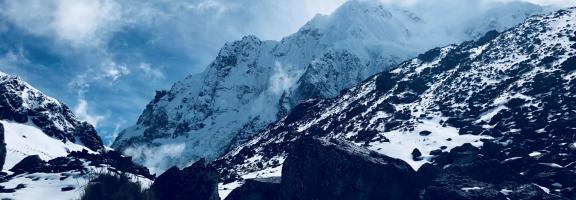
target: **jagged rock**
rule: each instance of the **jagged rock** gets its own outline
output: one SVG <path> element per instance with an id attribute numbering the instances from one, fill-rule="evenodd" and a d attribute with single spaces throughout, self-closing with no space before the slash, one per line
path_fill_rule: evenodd
<path id="1" fill-rule="evenodd" d="M 414 170 L 404 161 L 392 158 L 367 150 L 345 141 L 333 139 L 317 139 L 305 138 L 300 140 L 288 155 L 282 170 L 281 191 L 282 199 L 313 199 L 322 200 L 355 199 L 359 200 L 366 199 L 417 199 L 417 189 Z"/>
<path id="2" fill-rule="evenodd" d="M 4 133 L 5 135 L 4 128 L 4 127 L 2 123 L 0 123 L 0 171 L 2 171 L 5 162 L 6 154 L 6 147 Z"/>
<path id="3" fill-rule="evenodd" d="M 280 185 L 280 179 L 276 178 L 270 179 L 251 179 L 247 180 L 243 185 L 238 188 L 234 189 L 224 200 L 275 200 L 279 199 Z"/>
<path id="4" fill-rule="evenodd" d="M 26 157 L 16 164 L 15 166 L 10 169 L 10 171 L 17 173 L 31 172 L 36 170 L 36 169 L 40 168 L 45 165 L 45 161 L 44 161 L 37 155 L 31 155 Z"/>
<path id="5" fill-rule="evenodd" d="M 85 122 L 80 121 L 66 105 L 44 94 L 30 85 L 19 77 L 7 75 L 0 71 L 0 120 L 8 120 L 20 123 L 26 123 L 30 121 L 47 135 L 63 142 L 71 142 L 83 145 L 94 151 L 104 150 L 104 146 L 101 139 L 97 134 L 93 126 Z"/>
<path id="6" fill-rule="evenodd" d="M 445 199 L 456 200 L 506 200 L 506 196 L 495 189 L 493 185 L 473 180 L 464 176 L 460 176 L 449 174 L 444 174 L 439 177 L 432 182 L 429 186 L 425 188 L 422 197 L 423 200 L 441 200 Z"/>
<path id="7" fill-rule="evenodd" d="M 464 176 L 468 176 L 480 181 L 497 184 L 504 182 L 508 182 L 525 183 L 526 179 L 519 175 L 518 173 L 508 169 L 498 161 L 494 159 L 489 160 L 483 160 L 471 161 L 467 163 L 455 163 L 448 166 L 444 169 L 447 173 L 458 174 Z"/>
<path id="8" fill-rule="evenodd" d="M 422 186 L 426 186 L 428 185 L 439 176 L 441 175 L 442 171 L 438 166 L 428 163 L 426 163 L 419 168 L 417 172 L 418 182 L 418 184 Z"/>
<path id="9" fill-rule="evenodd" d="M 211 166 L 206 164 L 205 159 L 201 159 L 190 166 L 181 170 L 176 167 L 171 168 L 159 176 L 154 182 L 151 187 L 151 189 L 158 199 L 167 200 L 219 200 L 218 191 L 218 175 L 215 169 Z"/>
<path id="10" fill-rule="evenodd" d="M 61 188 L 61 191 L 65 192 L 68 191 L 74 190 L 75 188 L 71 186 L 68 186 Z"/>
<path id="11" fill-rule="evenodd" d="M 413 148 L 412 154 L 411 152 L 412 158 L 415 161 L 419 161 L 423 159 L 422 157 L 422 153 L 418 150 L 420 149 L 415 148 L 414 150 Z"/>
<path id="12" fill-rule="evenodd" d="M 149 173 L 148 169 L 133 163 L 130 157 L 126 157 L 115 151 L 109 151 L 96 154 L 92 154 L 87 151 L 70 152 L 69 156 L 55 158 L 48 161 L 41 160 L 39 156 L 35 155 L 29 156 L 25 158 L 13 167 L 10 171 L 14 172 L 15 174 L 32 173 L 56 173 L 74 171 L 87 171 L 86 166 L 100 167 L 105 166 L 112 167 L 108 170 L 124 173 L 128 173 L 141 176 L 153 180 L 155 177 Z"/>

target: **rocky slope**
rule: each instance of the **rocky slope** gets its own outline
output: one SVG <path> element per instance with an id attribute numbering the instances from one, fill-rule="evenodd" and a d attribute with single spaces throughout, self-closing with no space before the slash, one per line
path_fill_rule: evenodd
<path id="1" fill-rule="evenodd" d="M 60 156 L 66 156 L 70 151 L 86 149 L 93 151 L 99 151 L 104 149 L 101 139 L 97 134 L 93 126 L 85 122 L 78 120 L 69 108 L 57 100 L 47 96 L 18 77 L 8 75 L 0 72 L 0 123 L 2 123 L 4 128 L 4 137 L 7 152 L 6 155 L 7 165 L 14 165 L 23 158 L 29 155 L 38 155 L 45 159 L 51 159 Z"/>
<path id="2" fill-rule="evenodd" d="M 574 198 L 576 184 L 572 181 L 576 174 L 576 142 L 576 113 L 573 109 L 576 103 L 576 7 L 546 15 L 533 17 L 516 27 L 502 33 L 490 32 L 478 40 L 431 50 L 390 70 L 371 77 L 357 86 L 344 92 L 336 98 L 325 100 L 309 100 L 295 107 L 290 114 L 253 139 L 237 148 L 215 162 L 223 176 L 222 193 L 240 184 L 237 179 L 275 176 L 279 175 L 288 150 L 294 147 L 294 141 L 303 136 L 313 136 L 345 139 L 380 153 L 406 161 L 416 170 L 429 161 L 440 167 L 467 165 L 476 160 L 491 160 L 485 162 L 501 164 L 522 178 L 554 195 Z M 466 143 L 467 150 L 482 147 L 478 150 L 447 152 Z M 458 159 L 458 155 L 475 155 L 462 160 Z M 457 168 L 456 171 L 478 169 L 467 167 Z M 499 176 L 490 173 L 482 175 L 487 178 Z"/>
<path id="3" fill-rule="evenodd" d="M 32 155 L 23 159 L 10 169 L 0 175 L 0 198 L 5 199 L 46 199 L 44 198 L 67 200 L 79 199 L 90 181 L 96 178 L 101 174 L 125 174 L 133 181 L 139 181 L 145 188 L 151 184 L 155 177 L 149 173 L 148 169 L 134 164 L 129 157 L 125 157 L 118 152 L 112 151 L 92 153 L 85 150 L 70 152 L 68 156 L 59 157 L 46 161 L 42 160 L 38 155 Z"/>
<path id="4" fill-rule="evenodd" d="M 0 155 L 2 170 L 0 174 L 0 199 L 43 199 L 48 197 L 56 199 L 78 199 L 84 185 L 98 173 L 107 172 L 129 173 L 137 180 L 149 182 L 155 177 L 145 168 L 134 164 L 129 157 L 125 157 L 117 152 L 106 150 L 93 126 L 76 118 L 69 108 L 57 100 L 47 96 L 18 77 L 8 75 L 0 72 L 0 145 Z"/>
<path id="5" fill-rule="evenodd" d="M 248 36 L 239 41 L 229 43 L 224 46 L 217 57 L 203 73 L 192 75 L 177 83 L 168 91 L 159 91 L 143 112 L 136 125 L 121 132 L 113 146 L 154 170 L 162 171 L 174 165 L 184 166 L 202 157 L 212 160 L 228 150 L 246 141 L 269 124 L 286 115 L 295 105 L 309 98 L 329 98 L 337 96 L 341 90 L 349 88 L 372 75 L 430 48 L 476 38 L 491 29 L 503 30 L 520 22 L 528 16 L 543 11 L 540 7 L 525 3 L 506 3 L 491 7 L 479 9 L 473 14 L 437 20 L 428 8 L 406 7 L 372 1 L 353 0 L 346 3 L 329 16 L 316 16 L 296 33 L 278 41 L 262 41 L 253 36 Z"/>
<path id="6" fill-rule="evenodd" d="M 272 178 L 280 182 L 267 181 L 268 179 L 249 179 L 240 187 L 231 192 L 224 200 L 284 200 L 305 199 L 328 200 L 368 200 L 372 199 L 387 200 L 439 200 L 443 199 L 460 200 L 498 200 L 563 199 L 557 195 L 547 194 L 545 190 L 518 175 L 512 170 L 508 170 L 505 165 L 493 160 L 482 158 L 482 154 L 490 155 L 489 151 L 481 150 L 468 144 L 453 149 L 443 157 L 450 157 L 454 160 L 453 164 L 442 166 L 426 164 L 416 172 L 406 162 L 386 156 L 356 145 L 349 141 L 331 138 L 309 138 L 305 137 L 298 140 L 295 144 L 296 148 L 291 149 L 284 164 L 281 177 Z"/>

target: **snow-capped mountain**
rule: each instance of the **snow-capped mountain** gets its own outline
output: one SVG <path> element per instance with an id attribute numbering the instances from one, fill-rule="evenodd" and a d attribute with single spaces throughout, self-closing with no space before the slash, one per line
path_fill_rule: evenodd
<path id="1" fill-rule="evenodd" d="M 30 155 L 38 155 L 43 159 L 47 160 L 62 156 L 66 156 L 70 151 L 79 151 L 85 149 L 92 151 L 98 151 L 104 149 L 101 139 L 97 134 L 93 126 L 85 122 L 78 120 L 69 108 L 57 100 L 45 95 L 21 79 L 15 76 L 11 76 L 0 72 L 0 121 L 4 128 L 4 140 L 6 144 L 6 162 L 3 169 L 9 169 L 23 158 Z"/>
<path id="2" fill-rule="evenodd" d="M 112 146 L 133 157 L 138 161 L 153 169 L 163 170 L 174 165 L 185 166 L 203 157 L 214 159 L 234 147 L 246 141 L 271 123 L 284 116 L 297 104 L 310 98 L 331 98 L 337 96 L 341 90 L 349 88 L 372 75 L 430 48 L 477 38 L 490 29 L 503 30 L 519 23 L 530 15 L 543 11 L 540 7 L 526 3 L 503 3 L 492 7 L 479 9 L 477 13 L 439 19 L 424 7 L 407 7 L 373 1 L 350 0 L 329 16 L 316 16 L 296 33 L 278 41 L 263 41 L 253 36 L 248 36 L 239 41 L 228 43 L 221 50 L 216 58 L 203 73 L 191 75 L 182 81 L 175 83 L 169 91 L 160 91 L 145 109 L 135 125 L 121 132 Z"/>
<path id="3" fill-rule="evenodd" d="M 576 7 L 546 15 L 532 17 L 516 27 L 501 33 L 492 31 L 477 40 L 430 50 L 389 70 L 373 76 L 333 99 L 319 100 L 309 100 L 295 107 L 291 113 L 251 140 L 214 162 L 225 177 L 221 190 L 224 195 L 239 184 L 238 179 L 279 176 L 287 152 L 298 138 L 312 136 L 331 138 L 342 138 L 383 154 L 404 160 L 416 169 L 428 162 L 434 162 L 441 167 L 449 165 L 451 161 L 444 155 L 454 147 L 467 143 L 483 148 L 490 148 L 479 156 L 484 159 L 494 159 L 526 180 L 539 186 L 549 193 L 570 198 L 574 190 L 574 178 L 576 174 L 576 142 L 576 63 Z"/>

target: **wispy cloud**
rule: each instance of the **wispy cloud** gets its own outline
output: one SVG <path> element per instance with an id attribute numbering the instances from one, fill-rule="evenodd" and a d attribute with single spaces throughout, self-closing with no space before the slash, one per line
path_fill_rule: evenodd
<path id="1" fill-rule="evenodd" d="M 85 121 L 91 124 L 95 127 L 98 127 L 98 124 L 103 120 L 105 120 L 105 116 L 89 113 L 88 108 L 88 103 L 87 101 L 83 99 L 79 99 L 79 102 L 74 109 L 75 114 L 80 120 Z"/>
<path id="2" fill-rule="evenodd" d="M 164 79 L 165 77 L 164 73 L 159 69 L 157 68 L 153 68 L 150 64 L 146 63 L 141 63 L 139 66 L 139 67 L 144 73 L 147 77 L 150 77 L 158 79 Z"/>
<path id="3" fill-rule="evenodd" d="M 302 70 L 294 70 L 291 66 L 287 66 L 277 61 L 275 63 L 274 73 L 270 77 L 270 86 L 269 88 L 272 93 L 277 94 L 282 94 L 284 92 L 289 90 L 296 83 L 298 78 L 302 74 Z"/>
<path id="4" fill-rule="evenodd" d="M 176 143 L 174 144 L 165 144 L 153 147 L 145 147 L 145 146 L 126 149 L 123 153 L 126 155 L 130 156 L 135 160 L 144 162 L 143 165 L 148 167 L 151 172 L 159 174 L 163 172 L 176 164 L 172 161 L 181 156 L 185 149 L 186 145 L 185 143 Z M 178 166 L 181 167 L 186 167 L 184 166 Z"/>
<path id="5" fill-rule="evenodd" d="M 161 0 L 0 0 L 0 36 L 8 38 L 0 42 L 0 69 L 13 74 L 22 76 L 29 82 L 75 108 L 85 107 L 86 119 L 97 122 L 100 133 L 113 134 L 119 120 L 127 121 L 123 126 L 133 124 L 146 104 L 154 96 L 154 90 L 169 88 L 173 83 L 192 73 L 201 72 L 211 61 L 225 42 L 238 39 L 245 35 L 252 34 L 264 39 L 279 39 L 296 31 L 317 13 L 328 14 L 347 0 L 253 0 L 248 3 L 231 0 L 181 0 L 177 1 Z M 285 74 L 291 73 L 286 65 L 280 65 L 271 83 L 272 91 L 281 92 L 295 81 Z M 532 0 L 541 2 L 559 4 L 573 1 L 549 0 Z M 63 90 L 62 85 L 67 83 L 68 88 Z M 399 2 L 407 2 L 403 0 L 393 0 Z M 93 116 L 106 116 L 101 118 Z"/>

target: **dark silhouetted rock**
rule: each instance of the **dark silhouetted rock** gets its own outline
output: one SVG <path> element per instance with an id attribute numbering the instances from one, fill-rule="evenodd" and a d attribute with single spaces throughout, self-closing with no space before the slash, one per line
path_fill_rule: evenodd
<path id="1" fill-rule="evenodd" d="M 423 160 L 422 155 L 422 153 L 418 150 L 420 149 L 415 148 L 414 150 L 413 148 L 412 154 L 411 152 L 412 158 L 414 161 L 418 161 Z"/>
<path id="2" fill-rule="evenodd" d="M 305 138 L 300 140 L 288 155 L 283 166 L 281 185 L 281 195 L 282 199 L 298 200 L 305 199 L 328 200 L 353 199 L 357 200 L 372 199 L 379 199 L 383 200 L 392 199 L 417 199 L 418 193 L 415 182 L 415 172 L 408 164 L 401 160 L 392 158 L 354 145 L 345 141 L 334 139 L 319 139 Z"/>
<path id="3" fill-rule="evenodd" d="M 471 179 L 467 177 L 450 174 L 445 174 L 440 177 L 434 180 L 424 191 L 422 200 L 493 200 L 506 200 L 506 196 L 497 190 L 493 188 L 493 185 L 481 182 Z"/>
<path id="4" fill-rule="evenodd" d="M 445 169 L 447 172 L 461 175 L 471 177 L 477 180 L 485 182 L 497 184 L 507 181 L 511 181 L 519 183 L 523 183 L 525 182 L 524 178 L 517 173 L 507 168 L 497 160 L 491 159 L 493 160 L 483 160 L 475 161 L 467 163 L 459 163 L 448 166 Z"/>
<path id="5" fill-rule="evenodd" d="M 226 200 L 274 200 L 279 199 L 280 183 L 280 178 L 274 178 L 272 179 L 251 179 L 247 180 L 242 186 L 235 189 L 224 199 Z"/>
<path id="6" fill-rule="evenodd" d="M 434 165 L 429 163 L 426 163 L 420 167 L 417 172 L 418 180 L 418 184 L 421 185 L 426 185 L 430 184 L 430 182 L 437 178 L 442 172 L 442 169 Z"/>
<path id="7" fill-rule="evenodd" d="M 65 192 L 66 191 L 71 191 L 75 189 L 75 188 L 71 186 L 67 186 L 62 188 L 61 187 L 61 191 Z"/>
<path id="8" fill-rule="evenodd" d="M 31 155 L 26 157 L 16 164 L 16 165 L 9 170 L 16 173 L 21 173 L 34 171 L 35 169 L 40 168 L 45 165 L 45 161 L 44 161 L 37 155 Z"/>
<path id="9" fill-rule="evenodd" d="M 0 171 L 2 171 L 4 163 L 5 163 L 6 153 L 6 147 L 4 133 L 4 128 L 1 122 L 0 125 Z"/>
<path id="10" fill-rule="evenodd" d="M 425 130 L 426 131 L 421 131 L 419 134 L 419 135 L 424 136 L 428 136 L 433 132 L 429 131 Z"/>
<path id="11" fill-rule="evenodd" d="M 152 185 L 151 188 L 157 198 L 164 200 L 219 200 L 218 189 L 218 175 L 216 170 L 211 166 L 207 165 L 205 159 L 201 159 L 190 166 L 181 170 L 174 166 L 159 176 Z"/>
<path id="12" fill-rule="evenodd" d="M 122 155 L 118 152 L 114 151 L 109 151 L 92 154 L 85 150 L 82 151 L 77 151 L 71 152 L 67 157 L 58 157 L 48 161 L 41 160 L 38 156 L 34 155 L 26 157 L 10 170 L 16 174 L 29 173 L 58 173 L 72 171 L 87 171 L 86 165 L 87 166 L 101 167 L 106 166 L 111 168 L 109 170 L 125 173 L 129 173 L 142 176 L 152 180 L 156 177 L 150 174 L 148 169 L 132 162 L 131 158 Z"/>

